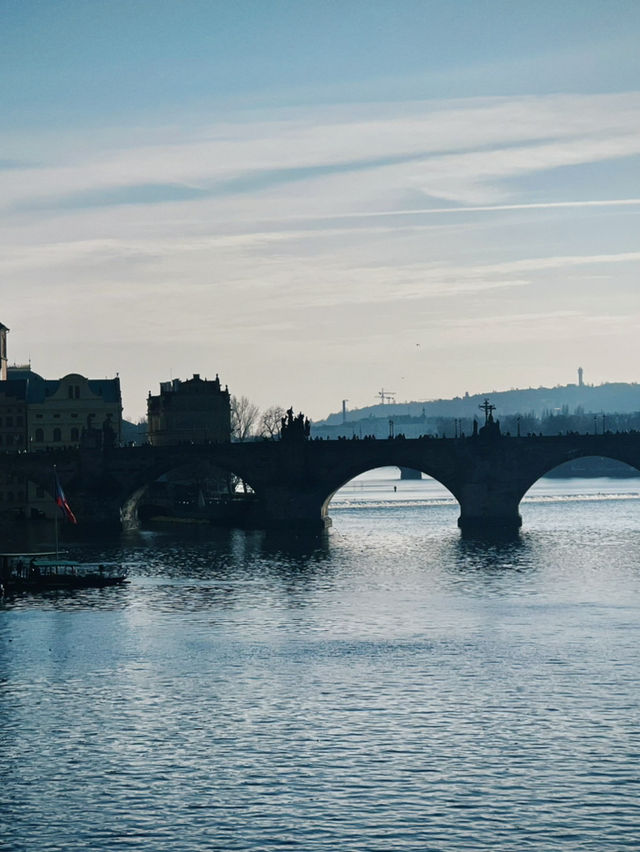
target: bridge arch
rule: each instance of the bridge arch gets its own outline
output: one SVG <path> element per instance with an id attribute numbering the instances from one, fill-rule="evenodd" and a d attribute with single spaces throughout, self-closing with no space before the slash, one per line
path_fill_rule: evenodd
<path id="1" fill-rule="evenodd" d="M 559 436 L 555 437 L 537 436 L 530 438 L 500 441 L 487 448 L 484 461 L 481 454 L 477 456 L 475 466 L 463 487 L 462 511 L 458 523 L 463 532 L 481 536 L 490 531 L 516 531 L 522 524 L 520 506 L 522 499 L 536 482 L 561 464 L 583 458 L 597 456 L 623 462 L 640 470 L 640 443 L 636 440 L 630 440 L 628 435 L 623 441 L 616 436 Z"/>
<path id="2" fill-rule="evenodd" d="M 574 465 L 582 460 L 597 460 L 601 462 L 611 462 L 619 465 L 623 469 L 634 471 L 636 476 L 640 477 L 640 454 L 611 450 L 605 453 L 596 453 L 586 450 L 575 450 L 562 454 L 558 457 L 547 459 L 521 483 L 519 501 L 523 499 L 533 486 L 550 473 L 567 464 Z M 594 476 L 607 475 L 606 473 L 595 473 Z"/>
<path id="3" fill-rule="evenodd" d="M 148 498 L 151 504 L 159 502 L 169 512 L 172 508 L 172 496 L 164 500 L 159 500 L 158 490 L 153 494 L 154 485 L 161 482 L 174 485 L 166 490 L 179 498 L 182 491 L 182 504 L 184 513 L 188 514 L 191 509 L 195 509 L 201 514 L 206 515 L 206 508 L 211 506 L 211 495 L 210 490 L 212 480 L 218 480 L 219 489 L 217 495 L 221 504 L 230 501 L 238 494 L 247 497 L 247 505 L 251 495 L 256 493 L 251 474 L 240 470 L 238 465 L 222 459 L 201 458 L 194 461 L 193 453 L 181 457 L 174 457 L 144 470 L 134 479 L 128 483 L 121 500 L 120 516 L 124 526 L 136 526 L 139 521 L 139 509 L 144 500 Z M 199 490 L 202 494 L 205 505 L 197 506 Z M 215 518 L 215 512 L 212 508 L 209 513 L 213 521 Z M 236 503 L 238 517 L 241 510 Z M 227 491 L 223 487 L 226 483 Z"/>
<path id="4" fill-rule="evenodd" d="M 349 471 L 333 478 L 328 485 L 329 490 L 324 497 L 322 504 L 321 513 L 323 519 L 328 519 L 331 502 L 339 491 L 364 474 L 387 469 L 391 467 L 399 470 L 400 466 L 396 464 L 355 464 Z M 458 499 L 452 487 L 437 475 L 428 469 L 424 470 L 419 466 L 413 464 L 412 468 L 437 483 L 445 492 L 459 503 Z"/>

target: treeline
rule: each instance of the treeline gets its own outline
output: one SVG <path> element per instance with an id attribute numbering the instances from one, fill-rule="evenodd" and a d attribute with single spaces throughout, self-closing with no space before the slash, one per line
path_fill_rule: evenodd
<path id="1" fill-rule="evenodd" d="M 514 436 L 540 435 L 551 436 L 568 433 L 589 434 L 608 432 L 640 431 L 640 412 L 607 413 L 586 411 L 579 407 L 571 413 L 567 407 L 557 410 L 544 412 L 539 416 L 532 412 L 501 415 L 498 410 L 493 416 L 499 421 L 502 434 Z M 367 417 L 360 420 L 351 420 L 340 425 L 312 424 L 311 432 L 313 436 L 327 439 L 373 436 L 379 439 L 395 435 L 403 435 L 407 438 L 416 438 L 426 435 L 442 437 L 470 436 L 473 432 L 475 420 L 480 428 L 484 423 L 483 413 L 466 417 L 416 417 L 406 414 L 392 414 L 385 417 Z"/>
<path id="2" fill-rule="evenodd" d="M 538 418 L 534 413 L 520 414 L 511 414 L 496 418 L 500 423 L 501 432 L 512 436 L 533 434 L 554 435 L 570 433 L 589 434 L 608 432 L 623 432 L 635 430 L 640 431 L 640 412 L 620 413 L 586 412 L 579 408 L 571 414 L 566 406 L 561 412 L 546 411 Z M 472 434 L 474 418 L 437 418 L 436 423 L 437 434 L 451 436 L 455 434 Z M 482 416 L 478 418 L 480 427 L 483 423 Z"/>

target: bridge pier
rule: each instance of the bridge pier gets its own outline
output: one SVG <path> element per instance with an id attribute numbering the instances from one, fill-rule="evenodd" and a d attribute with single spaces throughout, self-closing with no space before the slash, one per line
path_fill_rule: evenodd
<path id="1" fill-rule="evenodd" d="M 73 510 L 83 527 L 88 526 L 115 530 L 123 527 L 123 519 L 121 511 L 121 504 L 119 498 L 105 499 L 104 495 L 84 494 L 74 494 L 73 503 Z"/>
<path id="2" fill-rule="evenodd" d="M 487 533 L 513 533 L 518 531 L 522 525 L 522 518 L 519 511 L 519 496 L 508 489 L 501 483 L 495 483 L 485 482 L 470 484 L 462 488 L 459 498 L 461 513 L 458 519 L 458 526 L 465 534 L 480 535 Z"/>
<path id="3" fill-rule="evenodd" d="M 315 531 L 321 531 L 331 526 L 331 521 L 324 507 L 324 493 L 303 487 L 294 488 L 289 485 L 270 485 L 258 492 L 258 501 L 251 519 L 256 526 L 268 528 Z"/>
<path id="4" fill-rule="evenodd" d="M 80 451 L 77 475 L 69 481 L 66 491 L 75 514 L 82 525 L 110 529 L 122 528 L 122 512 L 123 500 L 122 489 L 118 481 L 110 474 L 109 467 L 110 458 L 107 454 L 88 451 Z"/>

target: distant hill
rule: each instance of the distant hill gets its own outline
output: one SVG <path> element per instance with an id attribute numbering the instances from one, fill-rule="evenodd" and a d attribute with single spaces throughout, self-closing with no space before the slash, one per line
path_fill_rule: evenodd
<path id="1" fill-rule="evenodd" d="M 346 412 L 346 422 L 362 421 L 366 418 L 387 418 L 401 416 L 436 418 L 481 418 L 480 406 L 487 397 L 496 408 L 496 417 L 521 414 L 539 418 L 549 414 L 565 413 L 625 413 L 640 412 L 640 383 L 606 383 L 598 386 L 572 384 L 550 388 L 545 387 L 496 391 L 447 399 L 378 404 Z M 313 422 L 314 427 L 337 426 L 343 423 L 342 411 L 330 414 L 325 420 Z"/>

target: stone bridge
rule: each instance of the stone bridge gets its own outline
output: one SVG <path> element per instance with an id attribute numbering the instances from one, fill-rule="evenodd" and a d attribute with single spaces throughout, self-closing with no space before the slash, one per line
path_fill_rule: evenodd
<path id="1" fill-rule="evenodd" d="M 0 467 L 24 476 L 50 491 L 54 463 L 68 499 L 80 522 L 110 524 L 136 520 L 136 502 L 147 486 L 162 475 L 186 465 L 212 466 L 237 475 L 252 487 L 255 494 L 250 510 L 249 524 L 258 527 L 321 528 L 329 523 L 328 508 L 332 495 L 350 479 L 370 469 L 391 465 L 417 469 L 441 482 L 460 503 L 459 527 L 464 531 L 515 530 L 522 524 L 518 506 L 523 496 L 540 477 L 563 462 L 589 456 L 600 456 L 624 462 L 640 469 L 640 432 L 542 437 L 477 436 L 458 438 L 268 441 L 159 447 L 145 446 L 114 449 L 106 453 L 78 450 L 0 456 Z"/>

